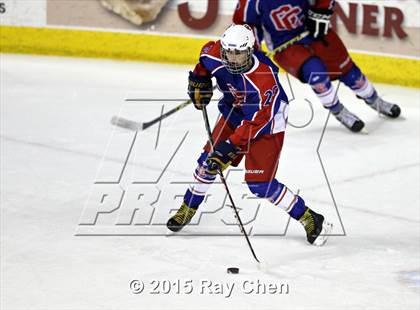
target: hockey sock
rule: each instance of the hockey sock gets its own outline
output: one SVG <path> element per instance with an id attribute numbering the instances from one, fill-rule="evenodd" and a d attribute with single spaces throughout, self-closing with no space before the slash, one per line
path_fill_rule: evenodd
<path id="1" fill-rule="evenodd" d="M 270 182 L 266 182 L 256 183 L 247 182 L 250 189 L 252 193 L 261 198 L 265 198 L 272 203 L 285 211 L 293 218 L 297 220 L 300 218 L 305 211 L 305 202 L 300 196 L 296 195 L 289 189 L 283 184 L 274 179 L 274 180 Z"/>
<path id="2" fill-rule="evenodd" d="M 378 96 L 376 91 L 374 87 L 371 83 L 356 65 L 353 65 L 349 72 L 342 76 L 340 79 L 345 85 L 352 89 L 356 96 L 365 100 L 367 104 L 372 104 Z"/>
<path id="3" fill-rule="evenodd" d="M 302 77 L 304 81 L 310 85 L 317 96 L 325 108 L 330 109 L 334 115 L 340 112 L 342 108 L 342 104 L 339 102 L 335 89 L 331 83 L 326 67 L 319 58 L 313 57 L 308 60 L 302 67 Z"/>
<path id="4" fill-rule="evenodd" d="M 216 175 L 208 173 L 206 167 L 205 161 L 204 161 L 207 157 L 208 153 L 204 151 L 198 160 L 198 165 L 193 174 L 193 183 L 190 184 L 184 196 L 184 201 L 186 205 L 192 208 L 197 209 L 204 199 L 206 193 L 216 178 Z"/>

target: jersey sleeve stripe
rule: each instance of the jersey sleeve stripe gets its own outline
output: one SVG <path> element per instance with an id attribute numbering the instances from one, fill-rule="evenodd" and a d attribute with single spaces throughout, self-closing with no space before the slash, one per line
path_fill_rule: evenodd
<path id="1" fill-rule="evenodd" d="M 243 15 L 243 19 L 247 24 L 248 20 L 247 16 L 248 14 L 249 2 L 251 1 L 247 0 L 245 2 L 244 12 Z"/>
<path id="2" fill-rule="evenodd" d="M 216 74 L 214 73 L 218 71 L 218 70 L 223 68 L 225 66 L 221 65 L 217 67 L 211 72 L 212 75 Z"/>
<path id="3" fill-rule="evenodd" d="M 258 15 L 260 15 L 260 11 L 259 6 L 260 0 L 256 0 L 256 3 L 255 8 Z"/>
<path id="4" fill-rule="evenodd" d="M 199 57 L 201 58 L 202 57 L 207 57 L 213 60 L 215 60 L 221 62 L 223 61 L 221 59 L 211 55 L 207 54 L 203 54 Z"/>

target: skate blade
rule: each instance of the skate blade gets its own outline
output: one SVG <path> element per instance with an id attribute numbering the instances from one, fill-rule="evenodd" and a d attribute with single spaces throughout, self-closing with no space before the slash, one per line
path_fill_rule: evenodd
<path id="1" fill-rule="evenodd" d="M 323 225 L 322 230 L 320 234 L 315 240 L 313 244 L 315 246 L 323 246 L 326 242 L 333 227 L 333 224 L 328 222 L 324 222 Z"/>

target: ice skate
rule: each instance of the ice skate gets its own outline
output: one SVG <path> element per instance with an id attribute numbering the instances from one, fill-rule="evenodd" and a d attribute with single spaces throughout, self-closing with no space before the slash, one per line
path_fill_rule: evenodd
<path id="1" fill-rule="evenodd" d="M 381 114 L 391 118 L 396 118 L 400 115 L 401 111 L 400 107 L 397 105 L 386 101 L 381 98 L 378 95 L 372 103 L 366 102 L 368 106 L 377 111 Z"/>
<path id="2" fill-rule="evenodd" d="M 179 231 L 186 225 L 190 222 L 192 218 L 195 214 L 197 210 L 197 209 L 192 208 L 188 207 L 186 203 L 184 202 L 183 202 L 180 208 L 175 215 L 170 218 L 167 223 L 167 228 L 172 231 L 174 232 L 178 232 Z"/>
<path id="3" fill-rule="evenodd" d="M 360 132 L 364 127 L 364 122 L 357 117 L 357 116 L 350 112 L 347 108 L 343 106 L 341 110 L 336 114 L 333 114 L 339 122 L 343 123 L 342 124 L 353 132 Z"/>
<path id="4" fill-rule="evenodd" d="M 318 246 L 322 246 L 327 241 L 328 235 L 332 229 L 332 224 L 324 221 L 324 217 L 320 214 L 318 214 L 309 208 L 306 208 L 304 213 L 299 220 L 299 221 L 303 226 L 305 230 L 307 235 L 307 239 L 309 243 Z"/>

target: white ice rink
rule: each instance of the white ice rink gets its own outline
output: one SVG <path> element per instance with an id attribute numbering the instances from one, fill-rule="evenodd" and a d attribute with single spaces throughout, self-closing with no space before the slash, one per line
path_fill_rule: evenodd
<path id="1" fill-rule="evenodd" d="M 290 103 L 290 124 L 301 125 L 310 121 L 311 111 L 306 99 L 313 101 L 314 119 L 309 125 L 300 129 L 288 126 L 277 178 L 302 195 L 307 205 L 327 216 L 334 225 L 333 235 L 324 247 L 319 248 L 307 245 L 304 232 L 299 223 L 291 221 L 287 227 L 288 216 L 268 203 L 253 199 L 242 181 L 242 171 L 232 170 L 228 178 L 236 203 L 255 234 L 266 234 L 250 237 L 258 257 L 268 265 L 267 270 L 259 270 L 236 226 L 231 211 L 227 205 L 221 209 L 225 193 L 221 184 L 215 184 L 203 209 L 212 213 L 203 214 L 201 224 L 186 227 L 180 236 L 169 234 L 163 224 L 170 210 L 177 208 L 206 136 L 200 113 L 190 106 L 157 125 L 139 133 L 114 127 L 109 122 L 113 114 L 139 121 L 146 121 L 160 115 L 163 102 L 128 102 L 124 99 L 181 99 L 165 103 L 164 112 L 186 99 L 186 82 L 189 66 L 184 66 L 1 54 L 1 309 L 420 309 L 419 123 L 420 91 L 416 89 L 376 84 L 378 91 L 384 98 L 400 104 L 403 116 L 395 121 L 380 117 L 344 87 L 339 87 L 339 95 L 343 103 L 365 121 L 367 134 L 352 134 L 331 117 L 320 147 L 320 153 L 331 187 L 331 195 L 316 151 L 328 113 L 322 108 L 309 88 L 291 78 L 291 83 L 296 99 Z M 130 281 L 139 279 L 145 283 L 144 292 L 135 295 L 130 289 Z M 283 293 L 262 292 L 262 285 L 283 285 Z M 209 107 L 212 123 L 217 118 L 217 109 L 215 103 Z M 226 267 L 240 267 L 239 275 L 226 274 Z M 289 96 L 291 92 L 286 76 L 280 78 Z M 212 281 L 212 286 L 202 288 L 200 280 Z M 252 216 L 260 203 L 257 219 L 252 222 Z M 151 294 L 155 285 L 154 281 L 161 281 L 155 294 Z M 230 297 L 226 286 L 234 284 Z M 188 280 L 192 281 L 193 291 L 189 293 Z M 223 292 L 216 290 L 219 283 L 224 285 Z M 154 225 L 146 225 L 151 217 Z M 102 210 L 96 219 L 93 215 Z"/>

